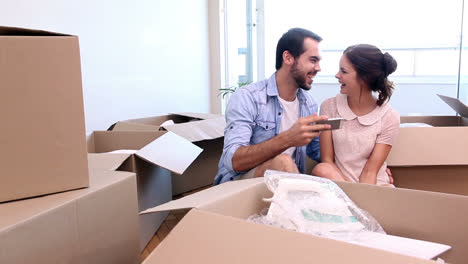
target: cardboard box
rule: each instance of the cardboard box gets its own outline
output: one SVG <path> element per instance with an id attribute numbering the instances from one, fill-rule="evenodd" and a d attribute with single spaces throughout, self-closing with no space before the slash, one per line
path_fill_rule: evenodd
<path id="1" fill-rule="evenodd" d="M 88 144 L 88 151 L 96 154 L 90 154 L 95 160 L 94 164 L 89 166 L 104 168 L 116 169 L 124 171 L 135 172 L 137 176 L 137 184 L 138 206 L 140 211 L 165 203 L 172 200 L 172 193 L 171 172 L 181 174 L 196 158 L 202 150 L 185 139 L 178 136 L 172 132 L 156 131 L 96 131 L 89 137 Z M 168 211 L 155 214 L 139 216 L 140 228 L 140 250 L 144 249 L 168 214 Z M 138 150 L 132 152 L 114 153 L 103 156 L 96 153 L 101 153 L 112 152 L 117 150 Z"/>
<path id="2" fill-rule="evenodd" d="M 39 264 L 62 263 L 100 263 L 139 263 L 138 215 L 135 174 L 127 172 L 118 172 L 90 169 L 90 187 L 88 188 L 5 203 L 0 204 L 0 263 L 16 264 L 33 263 Z"/>
<path id="3" fill-rule="evenodd" d="M 425 123 L 434 127 L 400 127 L 397 140 L 393 146 L 388 158 L 387 163 L 391 170 L 397 187 L 416 189 L 466 195 L 468 195 L 468 107 L 457 99 L 443 96 L 441 96 L 460 116 L 401 116 L 401 123 Z"/>
<path id="4" fill-rule="evenodd" d="M 145 264 L 160 263 L 302 263 L 306 260 L 319 263 L 436 263 L 435 261 L 427 260 L 300 233 L 246 221 L 248 217 L 268 206 L 262 199 L 272 197 L 271 193 L 263 182 L 263 178 L 252 179 L 225 183 L 148 210 L 141 213 L 148 213 L 181 208 L 194 208 L 178 224 L 145 261 Z M 468 257 L 468 231 L 466 231 L 466 220 L 468 216 L 468 197 L 450 194 L 395 188 L 382 187 L 373 185 L 341 182 L 337 183 L 357 205 L 374 216 L 388 234 L 398 236 L 434 242 L 448 245 L 453 248 L 439 257 L 450 263 L 464 263 Z"/>
<path id="5" fill-rule="evenodd" d="M 110 128 L 114 131 L 120 131 L 124 130 L 135 131 L 170 131 L 190 141 L 204 150 L 201 154 L 182 175 L 173 175 L 173 194 L 176 195 L 206 186 L 211 185 L 213 182 L 218 170 L 218 163 L 222 153 L 224 137 L 224 129 L 226 125 L 224 116 L 215 114 L 193 113 L 179 113 L 160 116 L 122 121 L 118 122 Z M 162 124 L 169 120 L 173 121 L 175 124 Z"/>
<path id="6" fill-rule="evenodd" d="M 8 27 L 0 27 L 0 118 L 2 125 L 0 136 L 0 167 L 3 171 L 0 175 L 0 202 L 36 196 L 85 187 L 89 186 L 86 146 L 79 45 L 77 36 L 71 36 L 57 33 Z"/>

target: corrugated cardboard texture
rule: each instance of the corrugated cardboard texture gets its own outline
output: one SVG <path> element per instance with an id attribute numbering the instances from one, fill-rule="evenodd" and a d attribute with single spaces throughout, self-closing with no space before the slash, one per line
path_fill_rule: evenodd
<path id="1" fill-rule="evenodd" d="M 94 145 L 93 147 L 95 153 L 100 153 L 123 149 L 129 149 L 138 150 L 142 148 L 156 139 L 166 132 L 146 132 L 124 131 L 115 132 L 103 131 L 95 131 L 92 137 L 94 141 Z M 91 149 L 88 150 L 91 152 Z"/>
<path id="2" fill-rule="evenodd" d="M 273 264 L 294 263 L 399 263 L 435 263 L 433 262 L 395 254 L 379 250 L 362 247 L 346 243 L 280 229 L 264 225 L 246 222 L 242 220 L 193 209 L 185 216 L 164 240 L 143 263 L 145 264 L 168 263 L 265 263 Z"/>
<path id="3" fill-rule="evenodd" d="M 170 114 L 168 115 L 164 115 L 152 117 L 140 118 L 136 119 L 124 120 L 124 122 L 139 124 L 146 125 L 159 126 L 166 121 L 171 120 L 176 124 L 183 123 L 200 120 L 200 118 L 196 118 L 188 116 L 175 114 Z"/>
<path id="4" fill-rule="evenodd" d="M 194 142 L 219 138 L 224 136 L 225 121 L 223 116 L 211 114 L 189 114 L 189 116 L 175 114 L 152 117 L 121 121 L 112 126 L 112 131 L 156 131 L 163 130 L 170 131 L 192 142 Z M 170 120 L 174 123 L 165 125 L 163 123 Z M 201 119 L 197 117 L 209 117 L 206 119 Z"/>
<path id="5" fill-rule="evenodd" d="M 400 119 L 400 123 L 423 123 L 436 127 L 447 127 L 460 126 L 460 122 L 461 118 L 458 116 L 401 116 Z"/>
<path id="6" fill-rule="evenodd" d="M 169 170 L 178 174 L 182 174 L 198 156 L 202 151 L 202 149 L 191 143 L 187 140 L 171 132 L 167 132 L 155 140 L 136 152 L 137 156 L 149 162 Z"/>
<path id="7" fill-rule="evenodd" d="M 3 171 L 0 175 L 0 202 L 52 193 L 85 187 L 89 184 L 86 147 L 85 128 L 81 80 L 80 57 L 78 38 L 74 36 L 53 36 L 49 33 L 42 37 L 40 31 L 25 31 L 23 36 L 0 35 L 0 87 L 2 95 L 0 97 L 0 118 L 2 125 L 0 136 L 0 167 Z M 8 30 L 2 27 L 2 33 L 7 31 L 13 34 L 20 34 L 21 29 Z M 27 36 L 29 34 L 37 36 Z"/>
<path id="8" fill-rule="evenodd" d="M 133 154 L 117 169 L 123 171 L 136 172 L 137 185 L 138 207 L 140 211 L 153 207 L 172 200 L 172 185 L 171 172 L 165 169 L 143 160 Z M 94 141 L 94 145 L 89 146 L 89 151 L 93 150 L 95 153 L 108 152 L 123 149 L 128 149 L 139 150 L 168 132 L 161 131 L 157 132 L 133 131 L 95 131 L 91 137 Z M 139 215 L 140 231 L 140 250 L 144 249 L 168 214 L 170 212 L 162 212 L 154 214 Z"/>
<path id="9" fill-rule="evenodd" d="M 126 120 L 115 124 L 112 129 L 114 131 L 153 131 L 168 130 L 192 142 L 204 150 L 200 155 L 181 176 L 173 173 L 173 194 L 176 195 L 212 184 L 217 173 L 219 160 L 222 153 L 225 121 L 223 116 L 214 114 L 192 113 L 181 113 L 152 117 Z M 167 120 L 171 120 L 176 124 L 160 126 Z"/>
<path id="10" fill-rule="evenodd" d="M 468 193 L 468 136 L 468 119 L 458 116 L 401 116 L 401 123 L 425 123 L 435 127 L 404 127 L 400 128 L 398 137 L 387 159 L 387 163 L 390 168 L 397 187 L 467 195 Z"/>
<path id="11" fill-rule="evenodd" d="M 468 165 L 468 127 L 422 127 L 420 128 L 400 128 L 397 140 L 393 146 L 387 160 L 388 166 L 423 165 Z"/>
<path id="12" fill-rule="evenodd" d="M 165 169 L 153 165 L 134 156 L 133 156 L 118 169 L 124 171 L 137 172 L 137 185 L 138 207 L 140 211 L 165 203 L 172 200 L 171 184 L 171 173 Z M 141 215 L 139 216 L 140 230 L 140 252 L 144 249 L 156 232 L 169 213 L 170 212 L 160 212 L 160 213 Z"/>
<path id="13" fill-rule="evenodd" d="M 197 157 L 201 153 L 202 149 L 191 143 L 185 139 L 171 132 L 159 131 L 96 131 L 93 136 L 94 146 L 88 146 L 89 149 L 99 153 L 120 150 L 137 150 L 135 155 L 155 165 L 163 167 L 178 174 L 182 174 Z"/>
<path id="14" fill-rule="evenodd" d="M 0 204 L 0 263 L 18 264 L 29 263 L 47 264 L 52 263 L 138 263 L 139 256 L 138 243 L 138 227 L 135 178 L 134 174 L 125 172 L 97 171 L 91 171 L 89 188 L 7 203 Z"/>
<path id="15" fill-rule="evenodd" d="M 462 101 L 457 98 L 455 98 L 438 94 L 439 97 L 454 110 L 460 115 L 464 117 L 468 117 L 468 108 Z"/>
<path id="16" fill-rule="evenodd" d="M 195 142 L 193 143 L 204 150 L 191 165 L 187 169 L 182 175 L 173 174 L 172 178 L 173 182 L 173 194 L 176 195 L 180 194 L 212 184 L 217 173 L 219 160 L 221 156 L 224 142 L 224 137 L 210 140 L 206 140 Z"/>
<path id="17" fill-rule="evenodd" d="M 183 137 L 191 142 L 196 142 L 204 140 L 209 140 L 224 137 L 224 133 L 225 123 L 224 117 L 218 117 L 220 118 L 215 118 L 197 121 L 163 126 L 167 131 L 171 131 L 180 136 Z"/>
<path id="18" fill-rule="evenodd" d="M 394 180 L 394 185 L 400 188 L 404 188 L 421 190 L 439 192 L 463 195 L 468 195 L 468 165 L 461 165 L 459 166 L 423 166 L 401 167 L 390 167 Z"/>
<path id="19" fill-rule="evenodd" d="M 449 245 L 452 249 L 440 256 L 450 263 L 464 263 L 468 257 L 467 244 L 468 246 L 468 232 L 466 228 L 466 220 L 468 216 L 468 196 L 404 189 L 383 187 L 373 185 L 339 182 L 337 183 L 355 203 L 359 207 L 365 210 L 374 216 L 388 234 Z M 240 183 L 225 183 L 193 195 L 193 199 L 189 196 L 182 198 L 180 204 L 181 208 L 193 205 L 204 211 L 230 217 L 234 217 L 240 221 L 268 206 L 260 199 L 271 197 L 271 193 L 267 190 L 266 186 L 259 181 L 253 180 L 245 180 Z M 216 239 L 216 243 L 232 250 L 228 245 L 233 245 L 228 237 L 212 231 L 214 235 L 209 239 Z M 252 231 L 244 233 L 244 241 L 255 239 Z M 201 228 L 204 224 L 211 228 L 207 220 L 197 221 L 195 225 Z M 166 209 L 172 210 L 177 208 L 178 200 L 174 200 Z M 232 229 L 231 223 L 227 221 L 222 224 L 226 230 Z M 269 238 L 277 243 L 285 240 Z M 212 248 L 208 247 L 210 252 L 217 252 Z M 217 195 L 225 190 L 226 195 Z M 191 238 L 188 231 L 185 238 Z M 159 206 L 162 210 L 166 205 Z M 329 252 L 335 252 L 332 248 Z"/>
<path id="20" fill-rule="evenodd" d="M 399 236 L 440 243 L 452 246 L 452 249 L 442 255 L 441 258 L 450 263 L 465 263 L 468 258 L 468 253 L 467 249 L 468 241 L 468 231 L 466 228 L 466 219 L 468 219 L 468 197 L 464 196 L 440 193 L 394 188 L 382 187 L 365 184 L 337 183 L 355 203 L 361 208 L 372 214 L 389 234 Z"/>
<path id="21" fill-rule="evenodd" d="M 104 155 L 96 153 L 89 153 L 88 156 L 89 168 L 93 169 L 112 170 L 117 170 L 131 155 L 132 154 L 120 153 L 107 153 Z"/>
<path id="22" fill-rule="evenodd" d="M 223 115 L 217 114 L 207 113 L 203 113 L 185 112 L 181 112 L 177 113 L 172 113 L 177 115 L 190 117 L 202 119 L 209 119 L 213 118 L 224 117 Z"/>
<path id="23" fill-rule="evenodd" d="M 161 130 L 160 127 L 155 126 L 151 125 L 147 125 L 141 124 L 131 123 L 123 121 L 119 122 L 117 122 L 117 123 L 113 125 L 111 131 L 159 131 Z"/>
<path id="24" fill-rule="evenodd" d="M 214 210 L 212 204 L 215 203 L 222 203 L 224 200 L 234 196 L 237 197 L 239 193 L 258 185 L 263 186 L 263 178 L 255 178 L 239 181 L 235 181 L 227 182 L 226 184 L 218 185 L 212 187 L 169 202 L 140 213 L 147 213 L 190 208 L 201 208 L 215 212 L 223 212 Z M 224 208 L 227 212 L 231 213 L 229 206 L 228 208 Z"/>

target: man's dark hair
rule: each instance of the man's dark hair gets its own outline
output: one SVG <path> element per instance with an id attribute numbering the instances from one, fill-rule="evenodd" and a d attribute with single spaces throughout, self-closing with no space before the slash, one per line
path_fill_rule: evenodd
<path id="1" fill-rule="evenodd" d="M 282 36 L 278 42 L 276 52 L 276 70 L 279 70 L 281 68 L 283 60 L 282 55 L 287 50 L 294 58 L 298 58 L 304 51 L 304 38 L 311 38 L 319 42 L 323 39 L 320 36 L 308 30 L 300 28 L 292 28 L 282 35 Z"/>

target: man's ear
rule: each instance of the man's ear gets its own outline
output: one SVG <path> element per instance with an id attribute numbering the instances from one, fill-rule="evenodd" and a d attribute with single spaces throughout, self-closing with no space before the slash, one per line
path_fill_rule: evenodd
<path id="1" fill-rule="evenodd" d="M 289 51 L 285 50 L 282 55 L 283 59 L 283 63 L 287 65 L 292 65 L 294 63 L 295 59 Z"/>

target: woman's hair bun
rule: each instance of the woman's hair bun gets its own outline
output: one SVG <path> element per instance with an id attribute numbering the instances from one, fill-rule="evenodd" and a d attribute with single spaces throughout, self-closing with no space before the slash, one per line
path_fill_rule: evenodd
<path id="1" fill-rule="evenodd" d="M 386 51 L 383 55 L 383 70 L 385 74 L 385 76 L 387 76 L 391 74 L 395 71 L 397 67 L 397 63 L 395 59 L 387 52 Z"/>

